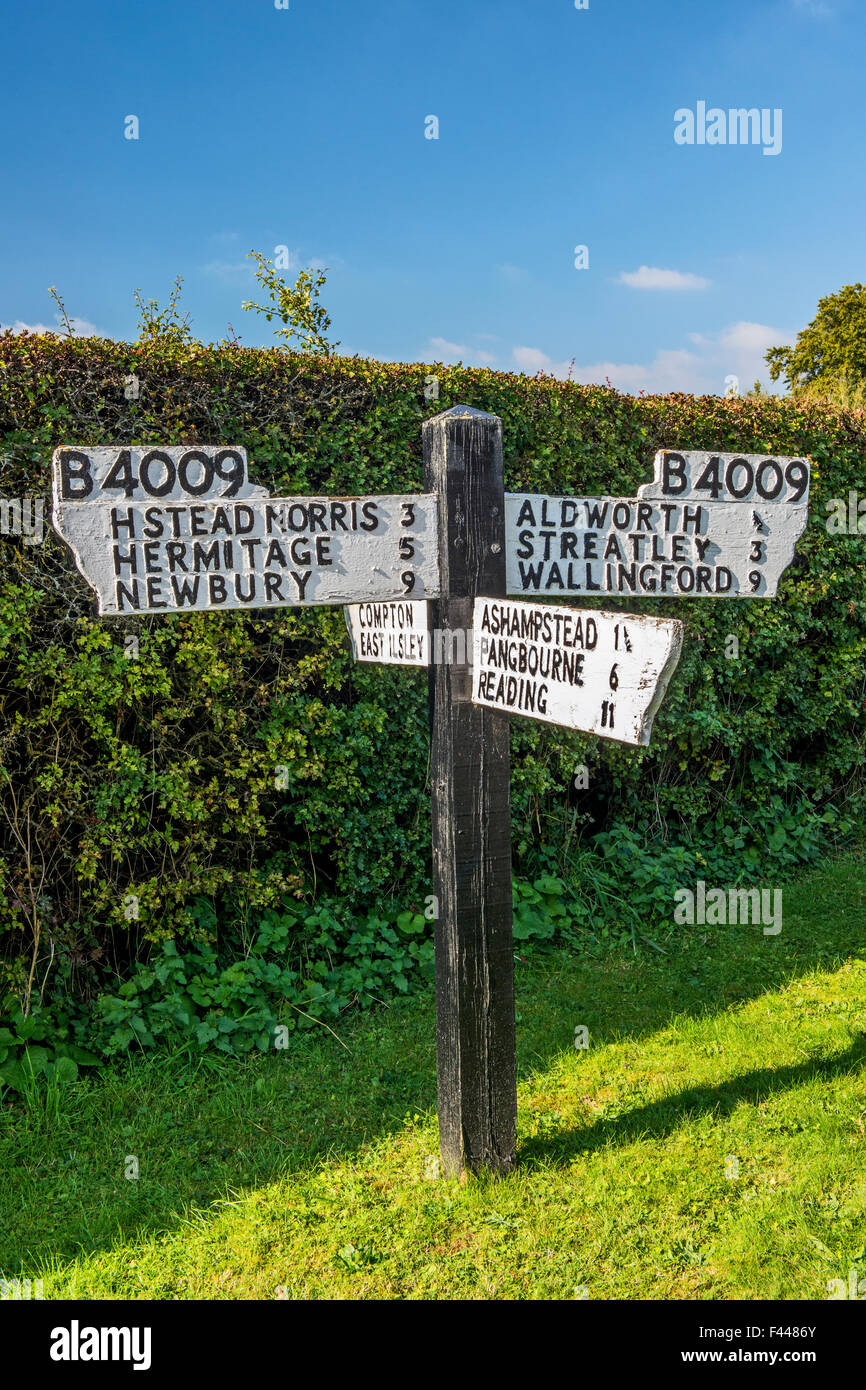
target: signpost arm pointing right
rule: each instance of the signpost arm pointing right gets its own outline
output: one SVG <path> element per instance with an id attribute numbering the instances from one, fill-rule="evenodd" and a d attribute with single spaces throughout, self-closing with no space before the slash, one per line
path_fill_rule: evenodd
<path id="1" fill-rule="evenodd" d="M 431 780 L 434 895 L 437 899 L 436 964 L 438 1106 L 441 1162 L 447 1176 L 464 1170 L 506 1172 L 513 1169 L 516 1143 L 516 1087 L 510 801 L 509 715 L 472 704 L 471 629 L 475 596 L 506 597 L 505 536 L 501 419 L 461 405 L 428 420 L 423 427 L 425 487 L 439 498 L 441 600 L 432 604 L 431 635 L 439 628 L 445 641 L 433 646 L 431 668 Z"/>

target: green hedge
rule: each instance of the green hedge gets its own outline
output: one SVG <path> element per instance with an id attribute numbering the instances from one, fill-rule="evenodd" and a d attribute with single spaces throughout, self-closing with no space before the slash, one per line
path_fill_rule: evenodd
<path id="1" fill-rule="evenodd" d="M 459 402 L 503 417 L 507 484 L 512 490 L 634 495 L 659 447 L 809 455 L 814 466 L 810 524 L 773 601 L 612 601 L 622 608 L 680 616 L 688 638 L 648 750 L 636 750 L 523 721 L 513 721 L 514 850 L 518 876 L 558 873 L 576 902 L 590 903 L 593 884 L 618 885 L 622 900 L 662 916 L 673 885 L 696 875 L 725 883 L 809 860 L 862 812 L 866 587 L 864 538 L 826 534 L 824 500 L 866 490 L 866 426 L 862 415 L 770 398 L 627 397 L 607 389 L 477 370 L 302 356 L 278 350 L 0 335 L 0 445 L 3 497 L 43 496 L 48 518 L 51 451 L 60 444 L 227 442 L 247 447 L 253 480 L 283 494 L 396 492 L 422 488 L 422 419 Z M 357 916 L 394 903 L 419 913 L 430 890 L 425 674 L 353 664 L 339 609 L 99 620 L 66 547 L 49 529 L 42 546 L 0 536 L 0 949 L 6 980 L 20 999 L 36 957 L 33 981 L 87 999 L 146 957 L 153 942 L 214 943 L 222 931 L 248 950 L 266 911 L 323 899 L 344 901 Z M 579 762 L 590 766 L 590 789 L 575 793 L 571 774 Z M 132 372 L 141 380 L 140 399 L 126 400 L 123 380 Z M 726 635 L 740 637 L 740 661 L 725 660 Z M 425 401 L 425 378 L 438 374 L 439 399 Z M 128 634 L 139 638 L 139 660 L 123 654 Z M 288 789 L 276 787 L 276 766 L 288 766 Z"/>

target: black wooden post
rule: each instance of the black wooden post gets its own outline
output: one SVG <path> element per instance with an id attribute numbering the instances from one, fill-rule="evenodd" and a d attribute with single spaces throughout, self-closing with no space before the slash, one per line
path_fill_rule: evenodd
<path id="1" fill-rule="evenodd" d="M 433 887 L 438 903 L 435 937 L 436 968 L 438 1106 L 441 1162 L 446 1176 L 466 1169 L 505 1172 L 513 1168 L 516 1143 L 516 1086 L 511 861 L 509 716 L 471 703 L 471 634 L 474 596 L 506 597 L 502 428 L 500 417 L 459 405 L 428 420 L 423 427 L 425 489 L 438 495 L 442 598 L 431 605 L 431 767 Z M 456 662 L 461 638 L 467 645 L 465 662 Z M 456 652 L 449 651 L 452 633 L 456 635 Z"/>

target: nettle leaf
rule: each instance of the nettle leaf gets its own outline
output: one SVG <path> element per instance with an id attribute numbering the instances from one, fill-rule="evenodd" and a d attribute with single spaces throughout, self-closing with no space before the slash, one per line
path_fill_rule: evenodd
<path id="1" fill-rule="evenodd" d="M 63 1043 L 56 1051 L 61 1056 L 70 1058 L 80 1065 L 92 1066 L 100 1064 L 101 1059 L 91 1051 L 77 1045 L 69 1043 Z"/>
<path id="2" fill-rule="evenodd" d="M 129 1026 L 133 1033 L 144 1046 L 155 1047 L 155 1039 L 144 1020 L 142 1016 L 135 1016 L 129 1019 Z"/>
<path id="3" fill-rule="evenodd" d="M 0 1066 L 0 1083 L 19 1092 L 24 1092 L 27 1082 L 19 1062 L 13 1058 Z"/>
<path id="4" fill-rule="evenodd" d="M 39 1075 L 44 1071 L 51 1058 L 49 1049 L 36 1045 L 27 1047 L 21 1058 L 21 1064 L 25 1075 Z"/>
<path id="5" fill-rule="evenodd" d="M 546 895 L 550 895 L 561 896 L 566 890 L 566 885 L 561 879 L 553 877 L 549 875 L 543 875 L 533 881 L 533 888 L 539 893 Z"/>

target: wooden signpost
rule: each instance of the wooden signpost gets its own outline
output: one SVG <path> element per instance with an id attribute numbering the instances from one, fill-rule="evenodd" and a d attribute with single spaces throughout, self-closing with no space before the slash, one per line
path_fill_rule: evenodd
<path id="1" fill-rule="evenodd" d="M 511 860 L 509 721 L 507 713 L 473 703 L 471 666 L 441 660 L 430 667 L 433 887 L 438 909 L 435 925 L 438 1101 L 441 1164 L 447 1176 L 466 1168 L 506 1172 L 513 1168 L 516 1148 L 516 1070 L 514 1004 L 513 903 Z M 468 407 L 455 407 L 425 422 L 422 431 L 426 487 L 439 499 L 440 597 L 433 605 L 432 628 L 464 635 L 471 627 L 478 596 L 505 597 L 506 563 L 501 420 Z"/>
<path id="2" fill-rule="evenodd" d="M 517 1149 L 510 807 L 509 716 L 520 715 L 643 746 L 681 650 L 682 624 L 678 621 L 537 602 L 566 596 L 772 597 L 807 521 L 810 470 L 807 459 L 665 451 L 655 455 L 654 479 L 633 499 L 504 494 L 500 419 L 461 405 L 428 420 L 422 427 L 426 493 L 406 496 L 277 498 L 249 481 L 244 449 L 218 446 L 60 448 L 53 458 L 53 526 L 69 544 L 105 615 L 342 603 L 356 659 L 429 668 L 433 887 L 435 905 L 438 1102 L 443 1171 L 511 1171 Z"/>

